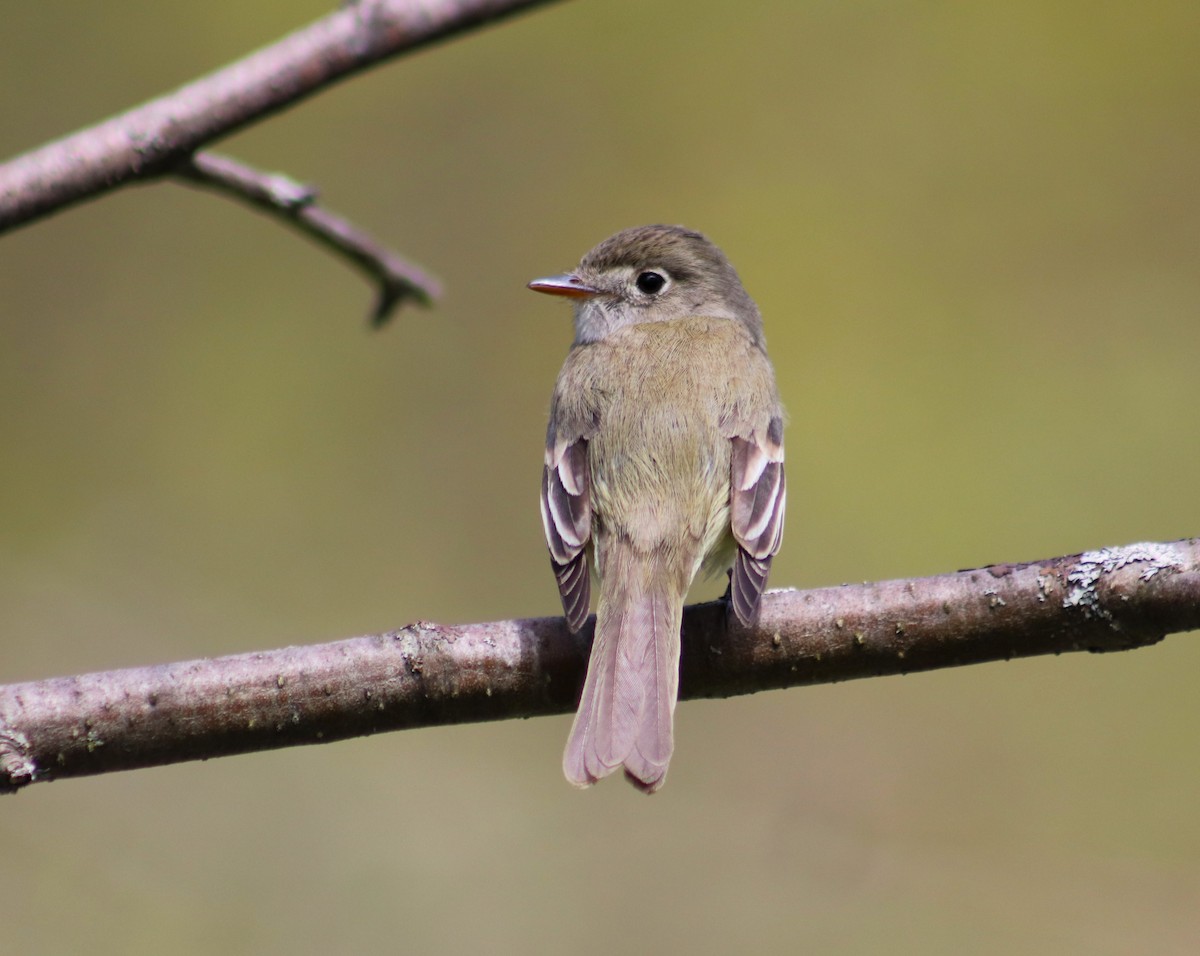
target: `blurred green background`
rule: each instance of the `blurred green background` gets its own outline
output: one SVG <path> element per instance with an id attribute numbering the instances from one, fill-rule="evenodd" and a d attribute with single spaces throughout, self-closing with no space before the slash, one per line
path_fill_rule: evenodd
<path id="1" fill-rule="evenodd" d="M 325 201 L 439 274 L 449 290 L 437 310 L 406 312 L 378 335 L 364 325 L 372 293 L 354 272 L 285 229 L 227 201 L 171 183 L 127 189 L 3 237 L 0 260 L 0 681 L 13 681 L 331 639 L 429 619 L 455 623 L 559 612 L 536 509 L 548 392 L 571 337 L 567 309 L 524 290 L 528 278 L 571 266 L 593 243 L 624 226 L 663 220 L 704 229 L 729 253 L 763 310 L 789 422 L 790 518 L 773 584 L 803 586 L 924 574 L 1200 533 L 1200 67 L 1200 7 L 1193 0 L 1127 5 L 1021 1 L 1007 4 L 611 2 L 559 4 L 372 71 L 220 145 L 222 151 L 320 185 Z M 1130 655 L 1075 655 L 681 705 L 670 784 L 648 801 L 617 780 L 578 794 L 559 775 L 568 717 L 448 728 L 42 786 L 0 800 L 0 936 L 14 953 L 542 952 L 1193 953 L 1200 934 L 1199 648 L 1182 635 Z M 3 4 L 1 155 L 13 155 L 184 83 L 326 12 L 320 3 L 192 4 Z"/>

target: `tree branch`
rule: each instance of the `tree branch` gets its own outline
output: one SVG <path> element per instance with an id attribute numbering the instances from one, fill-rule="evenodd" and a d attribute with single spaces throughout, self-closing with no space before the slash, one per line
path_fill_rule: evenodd
<path id="1" fill-rule="evenodd" d="M 175 91 L 0 165 L 0 234 L 123 185 L 171 174 L 236 195 L 284 217 L 300 230 L 350 260 L 379 284 L 380 292 L 370 319 L 378 327 L 407 298 L 426 304 L 439 293 L 436 281 L 344 220 L 312 203 L 316 194 L 286 177 L 268 176 L 224 158 L 198 152 L 202 147 L 248 124 L 294 104 L 344 78 L 394 56 L 544 3 L 551 0 L 352 0 L 333 13 L 267 47 Z"/>
<path id="2" fill-rule="evenodd" d="M 251 122 L 288 107 L 342 79 L 386 59 L 551 0 L 356 0 L 277 42 L 173 92 L 0 165 L 0 233 L 127 183 L 171 172 L 197 150 Z"/>
<path id="3" fill-rule="evenodd" d="M 328 210 L 316 205 L 317 190 L 279 173 L 265 173 L 225 156 L 199 151 L 175 169 L 175 174 L 186 182 L 224 193 L 280 218 L 301 232 L 348 260 L 379 285 L 380 291 L 370 317 L 376 327 L 383 325 L 397 306 L 408 298 L 426 306 L 442 292 L 439 283 L 407 260 L 382 245 L 362 230 Z"/>
<path id="4" fill-rule="evenodd" d="M 450 627 L 420 622 L 394 632 L 304 647 L 0 686 L 0 791 L 14 791 L 34 782 L 338 739 L 405 728 L 561 713 L 573 710 L 582 681 L 590 635 L 571 636 L 560 617 Z M 1132 545 L 1018 565 L 1001 565 L 926 578 L 797 591 L 769 591 L 755 628 L 727 628 L 723 603 L 690 606 L 685 613 L 681 687 L 682 698 L 721 697 L 763 690 L 1061 652 L 1122 650 L 1153 644 L 1169 633 L 1200 628 L 1200 538 L 1176 542 Z"/>

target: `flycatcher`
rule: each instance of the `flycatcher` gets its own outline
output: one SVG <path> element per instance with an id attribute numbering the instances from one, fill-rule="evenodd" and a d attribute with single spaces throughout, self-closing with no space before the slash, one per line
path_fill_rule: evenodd
<path id="1" fill-rule="evenodd" d="M 569 782 L 584 788 L 622 766 L 633 785 L 651 793 L 663 784 L 673 749 L 673 714 L 677 697 L 682 607 L 697 572 L 730 572 L 729 603 L 738 621 L 747 626 L 756 618 L 772 558 L 780 548 L 785 508 L 783 414 L 763 336 L 761 314 L 723 253 L 703 235 L 677 226 L 652 225 L 621 231 L 589 252 L 572 273 L 534 280 L 528 288 L 573 299 L 575 336 L 552 396 L 540 509 L 566 619 L 573 633 L 584 627 L 588 613 L 592 570 L 598 577 L 599 597 L 594 641 L 579 707 L 564 754 L 563 769 Z"/>

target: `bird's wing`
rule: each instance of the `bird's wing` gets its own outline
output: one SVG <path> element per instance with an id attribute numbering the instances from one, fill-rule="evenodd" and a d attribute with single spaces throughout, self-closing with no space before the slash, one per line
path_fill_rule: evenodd
<path id="1" fill-rule="evenodd" d="M 587 439 L 580 437 L 568 443 L 561 443 L 552 435 L 547 447 L 541 490 L 541 512 L 545 534 L 567 622 L 572 632 L 580 631 L 587 618 L 590 598 L 590 582 L 587 553 L 591 532 L 590 478 L 587 451 Z"/>
<path id="2" fill-rule="evenodd" d="M 738 546 L 730 581 L 732 607 L 742 625 L 749 625 L 756 617 L 772 559 L 780 547 L 783 532 L 786 496 L 782 419 L 777 416 L 771 418 L 766 429 L 756 430 L 747 437 L 736 436 L 731 439 L 731 521 L 733 534 Z"/>

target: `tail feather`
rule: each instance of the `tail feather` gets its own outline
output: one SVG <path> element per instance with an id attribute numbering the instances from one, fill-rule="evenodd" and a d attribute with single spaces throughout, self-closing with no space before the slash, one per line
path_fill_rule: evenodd
<path id="1" fill-rule="evenodd" d="M 576 786 L 586 787 L 623 766 L 631 782 L 650 793 L 663 784 L 673 749 L 673 713 L 677 697 L 683 591 L 677 582 L 651 568 L 617 567 L 612 555 L 603 583 L 590 662 L 581 700 L 564 755 L 564 774 Z"/>

